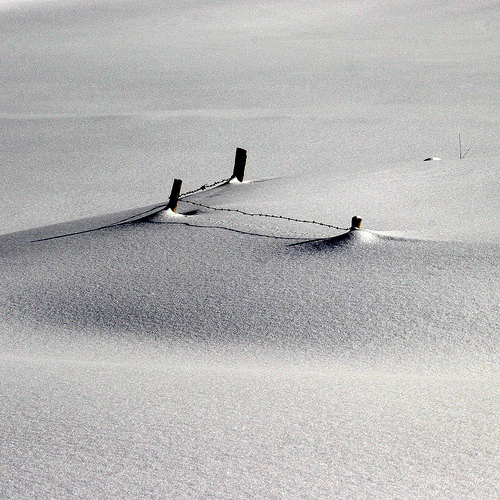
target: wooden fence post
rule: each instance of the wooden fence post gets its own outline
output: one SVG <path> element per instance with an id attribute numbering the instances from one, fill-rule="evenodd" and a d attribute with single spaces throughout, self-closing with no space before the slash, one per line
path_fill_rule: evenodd
<path id="1" fill-rule="evenodd" d="M 235 162 L 234 167 L 233 174 L 230 180 L 236 179 L 240 182 L 243 181 L 246 162 L 247 156 L 247 151 L 241 148 L 236 148 Z"/>
<path id="2" fill-rule="evenodd" d="M 180 193 L 182 184 L 182 180 L 178 179 L 174 179 L 170 196 L 168 204 L 166 208 L 167 209 L 171 209 L 174 213 L 176 210 Z"/>
<path id="3" fill-rule="evenodd" d="M 353 230 L 360 229 L 362 219 L 356 216 L 354 216 L 353 215 L 350 229 L 351 231 Z"/>

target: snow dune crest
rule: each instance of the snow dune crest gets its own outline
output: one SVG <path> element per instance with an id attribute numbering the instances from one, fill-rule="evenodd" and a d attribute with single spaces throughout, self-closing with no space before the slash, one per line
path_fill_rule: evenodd
<path id="1" fill-rule="evenodd" d="M 0 224 L 0 432 L 0 499 L 216 499 L 499 498 L 500 233 L 499 4 L 490 0 L 309 0 L 189 0 L 76 0 L 21 2 L 0 2 L 0 62 L 3 203 Z M 224 185 L 186 196 L 179 203 L 176 215 L 164 212 L 172 179 L 181 176 L 187 191 L 227 175 L 237 145 L 249 150 L 247 175 L 264 181 Z M 348 232 L 354 214 L 364 219 L 360 230 Z"/>

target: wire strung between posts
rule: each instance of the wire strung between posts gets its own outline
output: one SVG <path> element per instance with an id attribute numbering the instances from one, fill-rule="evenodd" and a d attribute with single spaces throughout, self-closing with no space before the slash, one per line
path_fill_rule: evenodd
<path id="1" fill-rule="evenodd" d="M 205 184 L 196 189 L 181 194 L 180 199 L 189 195 L 191 195 L 204 190 L 220 185 L 227 183 L 231 180 L 231 178 L 227 178 L 210 184 Z"/>
<path id="2" fill-rule="evenodd" d="M 295 222 L 313 224 L 344 231 L 348 231 L 349 229 L 336 226 L 316 221 L 300 219 L 277 215 L 245 212 L 239 209 L 219 208 L 213 207 L 196 202 L 185 200 L 184 197 L 229 182 L 231 178 L 227 178 L 210 184 L 205 184 L 194 190 L 182 194 L 179 200 L 180 201 L 212 210 L 217 211 L 234 212 L 249 216 L 261 217 L 279 219 Z M 160 209 L 168 206 L 168 203 L 161 203 L 140 213 L 129 216 L 117 222 L 95 228 L 48 237 L 32 240 L 31 243 L 51 240 L 97 231 L 114 227 L 127 223 L 130 221 L 147 217 L 150 213 L 153 214 Z"/>
<path id="3" fill-rule="evenodd" d="M 139 218 L 143 216 L 145 217 L 148 213 L 157 211 L 160 208 L 168 206 L 168 202 L 158 204 L 151 208 L 143 212 L 138 214 L 132 215 L 117 222 L 108 227 L 122 224 L 126 222 L 131 219 Z M 228 178 L 209 184 L 202 185 L 198 188 L 180 195 L 179 200 L 186 196 L 191 195 L 204 190 L 229 182 L 230 178 Z M 102 228 L 106 228 L 109 226 L 105 226 Z"/>
<path id="4" fill-rule="evenodd" d="M 133 219 L 136 220 L 145 217 L 149 214 L 153 214 L 160 209 L 168 206 L 168 202 L 158 204 L 140 213 L 132 215 L 112 224 L 89 230 L 89 231 L 93 231 L 112 227 L 123 224 Z M 222 180 L 212 183 L 203 185 L 196 189 L 192 191 L 182 194 L 182 197 L 190 195 L 227 182 L 231 179 L 230 178 Z"/>
<path id="5" fill-rule="evenodd" d="M 134 214 L 119 221 L 99 227 L 86 230 L 67 233 L 60 235 L 53 236 L 32 240 L 32 243 L 67 237 L 110 228 L 127 223 L 130 221 L 140 219 L 146 217 L 150 214 L 153 214 L 159 210 L 168 206 L 168 202 L 159 204 L 138 214 Z M 230 181 L 230 177 L 210 184 L 205 184 L 194 190 L 182 194 L 182 197 L 190 195 Z"/>
<path id="6" fill-rule="evenodd" d="M 180 200 L 180 201 L 216 211 L 233 212 L 249 216 L 280 219 L 295 222 L 313 224 L 331 228 L 344 231 L 348 231 L 350 229 L 336 226 L 316 221 L 310 220 L 300 219 L 277 215 L 257 213 L 252 213 L 243 211 L 239 209 L 222 208 L 218 208 L 206 205 L 196 202 L 185 200 Z"/>

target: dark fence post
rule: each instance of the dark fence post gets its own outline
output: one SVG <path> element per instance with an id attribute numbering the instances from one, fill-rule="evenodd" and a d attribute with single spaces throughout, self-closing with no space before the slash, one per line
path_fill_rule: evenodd
<path id="1" fill-rule="evenodd" d="M 350 229 L 351 231 L 353 230 L 360 229 L 362 219 L 356 216 L 354 216 L 353 215 Z"/>
<path id="2" fill-rule="evenodd" d="M 166 209 L 170 209 L 175 212 L 177 207 L 179 197 L 181 189 L 182 184 L 182 180 L 178 179 L 174 179 L 170 196 L 168 204 L 166 208 Z"/>
<path id="3" fill-rule="evenodd" d="M 247 151 L 241 148 L 236 148 L 235 162 L 234 167 L 233 174 L 230 180 L 236 179 L 240 182 L 243 181 L 246 162 L 247 156 Z"/>

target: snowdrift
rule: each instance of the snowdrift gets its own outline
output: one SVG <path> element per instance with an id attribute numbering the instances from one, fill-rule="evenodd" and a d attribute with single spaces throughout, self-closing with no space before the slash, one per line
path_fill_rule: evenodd
<path id="1" fill-rule="evenodd" d="M 500 198 L 499 4 L 490 0 L 436 1 L 252 0 L 161 1 L 0 1 L 0 60 L 2 215 L 0 222 L 0 499 L 329 499 L 394 498 L 458 499 L 500 498 L 499 438 Z M 227 176 L 237 145 L 248 150 L 247 176 L 266 180 L 219 186 L 183 198 L 175 215 L 163 210 L 172 179 L 182 177 L 186 191 Z M 364 219 L 360 230 L 348 231 L 354 215 Z"/>
<path id="2" fill-rule="evenodd" d="M 419 361 L 431 357 L 449 362 L 478 360 L 487 365 L 498 361 L 498 246 L 481 240 L 474 243 L 411 238 L 365 229 L 351 231 L 262 216 L 277 213 L 279 204 L 281 215 L 289 216 L 292 209 L 307 213 L 296 196 L 283 196 L 296 180 L 277 179 L 243 184 L 227 184 L 183 198 L 176 214 L 162 210 L 160 205 L 108 217 L 2 236 L 2 272 L 4 279 L 1 307 L 2 321 L 28 332 L 23 341 L 35 340 L 36 329 L 72 332 L 76 335 L 123 335 L 181 341 L 185 340 L 225 344 L 230 343 L 314 350 L 342 361 L 383 359 Z M 3 342 L 15 345 L 23 335 L 3 337 Z M 345 205 L 349 204 L 336 193 L 330 193 L 331 199 Z M 319 197 L 317 191 L 309 190 L 311 200 Z M 384 221 L 389 228 L 395 220 Z M 415 216 L 408 222 L 415 225 Z"/>
<path id="3" fill-rule="evenodd" d="M 292 196 L 297 180 L 281 179 L 222 186 L 192 195 L 180 201 L 176 217 L 163 211 L 161 205 L 1 237 L 0 333 L 3 409 L 0 422 L 5 443 L 0 459 L 0 493 L 4 498 L 131 498 L 357 498 L 367 496 L 426 497 L 432 491 L 440 498 L 492 497 L 498 490 L 498 449 L 499 275 L 500 247 L 480 236 L 476 242 L 409 237 L 394 218 L 379 219 L 382 232 L 370 229 L 370 212 L 359 212 L 367 228 L 351 231 L 230 211 L 238 210 L 338 222 L 317 210 L 328 188 L 310 178 L 300 183 L 301 194 L 309 182 L 308 201 Z M 349 205 L 341 221 L 348 222 L 356 207 L 337 194 L 330 206 Z M 428 228 L 407 210 L 408 219 L 422 236 Z M 450 228 L 454 237 L 468 225 Z"/>

